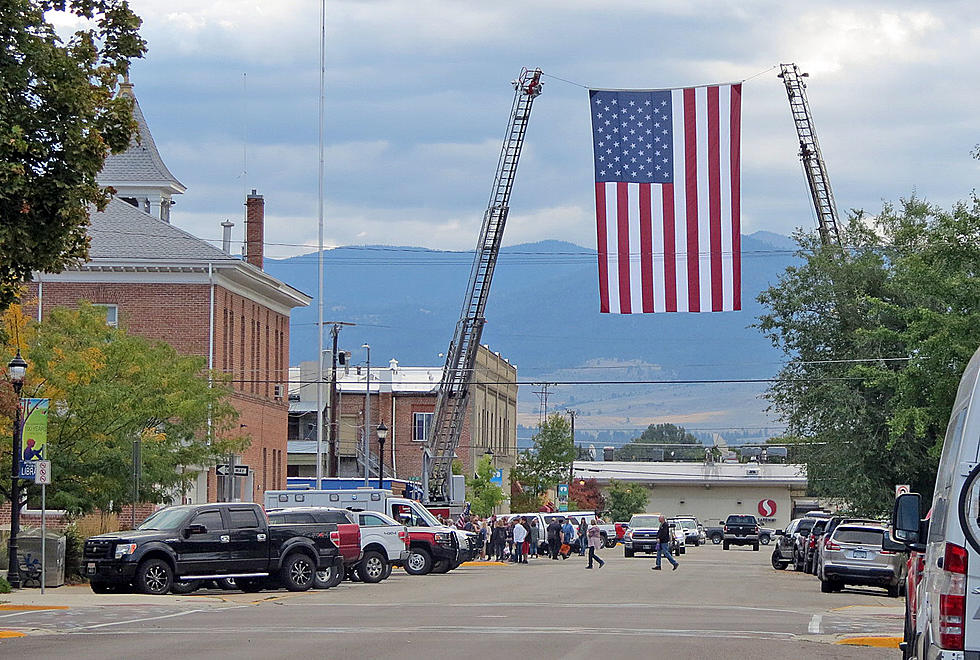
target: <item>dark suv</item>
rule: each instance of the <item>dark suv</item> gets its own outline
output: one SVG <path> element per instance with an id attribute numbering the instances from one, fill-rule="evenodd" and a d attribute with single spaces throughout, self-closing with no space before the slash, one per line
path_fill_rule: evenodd
<path id="1" fill-rule="evenodd" d="M 759 536 L 760 530 L 756 517 L 748 514 L 730 514 L 726 520 L 723 529 L 724 534 L 723 541 L 723 549 L 728 550 L 731 545 L 752 545 L 754 551 L 759 551 L 760 540 Z"/>

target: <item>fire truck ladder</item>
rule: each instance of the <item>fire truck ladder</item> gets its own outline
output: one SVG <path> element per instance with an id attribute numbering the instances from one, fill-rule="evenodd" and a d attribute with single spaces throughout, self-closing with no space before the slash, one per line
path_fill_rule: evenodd
<path id="1" fill-rule="evenodd" d="M 461 314 L 448 350 L 432 423 L 426 443 L 423 470 L 423 490 L 430 501 L 446 501 L 448 497 L 447 485 L 453 459 L 464 423 L 470 386 L 485 319 L 484 314 L 494 269 L 509 209 L 509 202 L 533 101 L 542 92 L 541 69 L 523 69 L 518 79 L 513 82 L 515 93 L 508 126 L 499 158 L 491 196 L 485 214 Z"/>
<path id="2" fill-rule="evenodd" d="M 825 163 L 819 146 L 809 105 L 806 94 L 806 84 L 800 79 L 808 77 L 808 73 L 801 73 L 795 63 L 780 64 L 781 72 L 778 77 L 783 79 L 800 143 L 800 156 L 817 216 L 818 226 L 822 244 L 841 246 L 838 214 Z"/>

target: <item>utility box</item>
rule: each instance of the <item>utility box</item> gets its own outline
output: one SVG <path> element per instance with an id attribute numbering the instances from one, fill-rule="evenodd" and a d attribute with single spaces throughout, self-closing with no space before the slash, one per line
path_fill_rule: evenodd
<path id="1" fill-rule="evenodd" d="M 46 535 L 45 554 L 45 587 L 59 587 L 65 583 L 65 567 L 66 537 L 50 530 Z M 31 564 L 40 569 L 41 555 L 41 532 L 39 529 L 20 533 L 18 537 L 18 555 L 19 563 L 22 567 L 27 563 Z"/>

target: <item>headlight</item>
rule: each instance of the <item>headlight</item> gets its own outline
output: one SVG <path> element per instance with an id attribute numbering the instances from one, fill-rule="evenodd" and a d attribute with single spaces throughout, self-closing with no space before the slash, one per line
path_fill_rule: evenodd
<path id="1" fill-rule="evenodd" d="M 625 534 L 625 538 L 631 540 L 632 540 L 633 536 L 633 531 L 631 530 Z"/>
<path id="2" fill-rule="evenodd" d="M 137 546 L 137 543 L 125 543 L 121 544 L 116 544 L 114 556 L 118 559 L 126 555 L 130 555 L 134 553 Z"/>
<path id="3" fill-rule="evenodd" d="M 435 539 L 437 543 L 444 544 L 451 544 L 451 533 L 443 532 L 439 532 L 435 534 Z"/>

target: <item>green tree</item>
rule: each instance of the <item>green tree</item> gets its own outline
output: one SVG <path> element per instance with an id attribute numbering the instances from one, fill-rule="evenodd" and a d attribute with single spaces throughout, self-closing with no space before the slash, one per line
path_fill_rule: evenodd
<path id="1" fill-rule="evenodd" d="M 517 464 L 511 474 L 511 478 L 517 480 L 524 491 L 532 495 L 541 495 L 561 482 L 567 482 L 571 464 L 576 456 L 576 450 L 572 440 L 570 424 L 564 416 L 556 413 L 548 417 L 541 425 L 538 432 L 533 438 L 533 447 L 519 454 Z"/>
<path id="2" fill-rule="evenodd" d="M 110 196 L 95 180 L 108 153 L 126 149 L 135 128 L 131 100 L 114 96 L 119 76 L 128 72 L 130 60 L 143 55 L 146 46 L 137 33 L 141 22 L 124 0 L 5 0 L 0 7 L 0 157 L 0 310 L 17 298 L 21 284 L 30 280 L 33 271 L 58 272 L 87 258 L 88 242 L 86 235 L 90 207 L 104 208 Z M 60 38 L 45 17 L 45 11 L 63 11 L 85 20 L 85 26 L 65 41 Z"/>
<path id="3" fill-rule="evenodd" d="M 806 465 L 811 490 L 818 495 L 839 499 L 856 513 L 881 514 L 891 508 L 895 484 L 907 483 L 929 498 L 933 489 L 937 460 L 960 376 L 980 341 L 980 281 L 975 274 L 980 258 L 980 205 L 976 197 L 945 211 L 915 198 L 902 201 L 898 208 L 888 205 L 873 219 L 856 212 L 850 219 L 847 234 L 848 251 L 821 247 L 815 235 L 798 234 L 800 264 L 787 269 L 778 282 L 758 297 L 767 310 L 756 325 L 788 359 L 767 395 L 773 408 L 787 425 L 794 452 Z"/>
<path id="4" fill-rule="evenodd" d="M 614 459 L 620 461 L 640 461 L 661 460 L 688 461 L 704 459 L 704 450 L 696 436 L 688 432 L 682 427 L 671 424 L 651 424 L 638 438 L 634 438 L 628 443 L 614 450 Z M 689 447 L 676 445 L 694 445 Z"/>
<path id="5" fill-rule="evenodd" d="M 612 479 L 606 493 L 606 503 L 613 521 L 628 521 L 633 514 L 644 512 L 647 504 L 647 492 L 645 488 L 636 484 L 628 484 Z"/>
<path id="6" fill-rule="evenodd" d="M 474 478 L 467 478 L 468 498 L 471 504 L 471 509 L 474 514 L 481 517 L 486 517 L 492 515 L 496 507 L 506 500 L 506 495 L 501 487 L 491 481 L 495 471 L 490 456 L 484 456 L 478 461 Z"/>
<path id="7" fill-rule="evenodd" d="M 55 479 L 48 491 L 48 505 L 78 515 L 98 510 L 118 512 L 122 505 L 132 502 L 132 444 L 139 438 L 142 446 L 142 478 L 138 501 L 157 503 L 166 502 L 194 482 L 199 471 L 227 454 L 244 448 L 248 442 L 238 434 L 237 413 L 228 401 L 229 387 L 221 382 L 209 383 L 203 357 L 179 355 L 171 346 L 132 335 L 106 324 L 104 310 L 83 303 L 78 310 L 54 309 L 42 323 L 26 322 L 16 304 L 5 313 L 8 336 L 22 338 L 21 349 L 30 366 L 22 395 L 50 399 L 47 451 Z M 5 386 L 4 421 L 0 421 L 0 447 L 4 448 L 0 469 L 10 474 L 10 431 L 15 402 L 10 386 Z M 7 345 L 4 359 L 9 360 L 16 347 Z M 2 483 L 0 493 L 9 500 L 9 492 Z"/>

